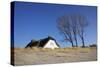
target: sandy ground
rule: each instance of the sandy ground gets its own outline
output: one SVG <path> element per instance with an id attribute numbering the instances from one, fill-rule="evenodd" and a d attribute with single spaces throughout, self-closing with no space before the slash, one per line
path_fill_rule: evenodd
<path id="1" fill-rule="evenodd" d="M 14 65 L 18 66 L 21 65 L 29 65 L 44 64 L 49 64 L 60 63 L 75 62 L 90 61 L 96 61 L 97 59 L 97 55 L 96 48 L 71 48 L 57 49 L 52 50 L 50 49 L 41 49 L 35 48 L 31 49 L 27 48 L 29 49 L 20 48 L 16 48 L 14 51 Z"/>

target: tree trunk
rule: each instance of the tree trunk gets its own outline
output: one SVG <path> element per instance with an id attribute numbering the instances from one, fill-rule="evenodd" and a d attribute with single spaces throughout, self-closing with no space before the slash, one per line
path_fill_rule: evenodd
<path id="1" fill-rule="evenodd" d="M 81 37 L 82 41 L 82 45 L 83 43 L 82 47 L 84 48 L 85 46 L 84 39 L 85 38 Z"/>
<path id="2" fill-rule="evenodd" d="M 74 47 L 73 41 L 71 41 L 72 47 Z"/>
<path id="3" fill-rule="evenodd" d="M 75 34 L 74 35 L 76 47 L 78 47 L 77 38 Z"/>
<path id="4" fill-rule="evenodd" d="M 75 38 L 76 46 L 77 47 L 78 47 L 77 38 Z"/>

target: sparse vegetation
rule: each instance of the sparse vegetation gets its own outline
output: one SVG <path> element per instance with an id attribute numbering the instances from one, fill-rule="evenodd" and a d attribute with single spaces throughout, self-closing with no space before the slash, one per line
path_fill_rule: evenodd
<path id="1" fill-rule="evenodd" d="M 14 55 L 13 60 L 14 58 L 14 64 L 17 65 L 26 65 L 39 64 L 43 64 L 58 63 L 73 62 L 88 61 L 96 61 L 97 59 L 96 48 L 95 47 L 93 48 L 58 48 L 54 49 L 42 48 L 15 48 L 14 51 Z"/>

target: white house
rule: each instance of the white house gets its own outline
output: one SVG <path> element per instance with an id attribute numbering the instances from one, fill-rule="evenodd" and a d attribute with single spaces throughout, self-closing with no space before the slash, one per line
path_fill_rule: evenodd
<path id="1" fill-rule="evenodd" d="M 30 47 L 30 48 L 34 47 L 43 48 L 52 48 L 50 49 L 59 48 L 60 47 L 54 38 L 53 38 L 49 36 L 47 38 L 41 39 L 37 41 L 33 40 L 31 40 L 31 42 L 24 48 Z"/>

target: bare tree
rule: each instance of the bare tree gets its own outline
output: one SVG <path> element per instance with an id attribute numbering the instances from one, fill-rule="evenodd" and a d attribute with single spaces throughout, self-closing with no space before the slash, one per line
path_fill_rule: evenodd
<path id="1" fill-rule="evenodd" d="M 70 15 L 71 20 L 70 18 L 71 22 L 70 21 L 72 29 L 73 35 L 73 39 L 74 37 L 76 47 L 78 47 L 77 36 L 78 31 L 76 30 L 78 29 L 77 24 L 77 19 L 76 15 L 72 15 L 74 14 Z"/>
<path id="2" fill-rule="evenodd" d="M 88 23 L 86 17 L 80 14 L 72 14 L 70 15 L 65 15 L 57 19 L 57 24 L 58 22 L 57 26 L 58 24 L 58 28 L 60 31 L 64 36 L 66 41 L 69 41 L 72 45 L 73 48 L 74 46 L 73 42 L 74 44 L 74 40 L 75 40 L 75 44 L 77 48 L 78 46 L 77 37 L 78 35 L 81 39 L 82 43 L 82 47 L 85 47 L 84 38 L 84 31 L 86 26 L 88 26 Z"/>
<path id="3" fill-rule="evenodd" d="M 81 39 L 82 43 L 82 47 L 85 47 L 84 36 L 85 29 L 88 25 L 88 22 L 85 16 L 81 15 L 77 15 L 77 19 L 78 25 L 77 24 L 78 29 L 76 30 L 78 30 L 78 34 Z"/>
<path id="4" fill-rule="evenodd" d="M 60 31 L 64 36 L 65 37 L 64 40 L 69 42 L 73 45 L 71 46 L 74 47 L 73 41 L 72 30 L 70 21 L 70 17 L 68 16 L 61 16 L 63 17 L 59 17 L 57 20 L 57 26 Z"/>
<path id="5" fill-rule="evenodd" d="M 71 21 L 72 25 L 71 23 L 72 27 L 73 33 L 76 45 L 76 48 L 78 46 L 77 41 L 77 36 L 78 34 L 81 39 L 82 43 L 82 47 L 85 47 L 84 36 L 85 29 L 88 25 L 88 22 L 85 16 L 80 14 L 71 14 L 73 15 L 69 15 L 71 16 L 71 19 L 72 23 Z"/>

